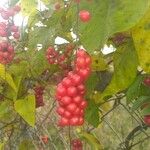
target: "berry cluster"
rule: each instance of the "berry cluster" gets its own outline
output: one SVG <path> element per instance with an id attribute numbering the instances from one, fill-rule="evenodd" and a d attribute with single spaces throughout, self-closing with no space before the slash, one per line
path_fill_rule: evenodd
<path id="1" fill-rule="evenodd" d="M 57 108 L 57 112 L 61 117 L 59 124 L 61 126 L 70 126 L 68 125 L 75 126 L 82 125 L 84 122 L 84 111 L 87 105 L 87 101 L 84 98 L 85 91 L 85 87 L 84 83 L 89 75 L 91 71 L 90 67 L 91 63 L 91 57 L 83 50 L 81 49 L 77 51 L 76 55 L 76 59 L 74 63 L 74 70 L 69 72 L 65 78 L 58 84 L 56 92 L 56 98 L 59 104 L 59 107 Z"/>
<path id="2" fill-rule="evenodd" d="M 63 54 L 60 54 L 60 52 L 55 50 L 55 48 L 53 47 L 49 47 L 46 52 L 46 57 L 50 65 L 51 64 L 58 64 L 61 68 L 65 69 L 66 67 L 67 66 L 63 63 L 66 62 L 71 54 L 72 51 L 74 47 L 72 44 L 67 44 L 67 47 L 66 45 L 65 50 Z"/>
<path id="3" fill-rule="evenodd" d="M 80 139 L 74 139 L 74 141 L 73 139 L 71 143 L 72 147 L 72 150 L 82 150 L 83 149 L 83 145 Z"/>
<path id="4" fill-rule="evenodd" d="M 8 37 L 12 36 L 16 39 L 19 39 L 20 38 L 20 34 L 18 28 L 18 26 L 15 26 L 13 22 L 13 19 L 12 19 L 16 13 L 17 13 L 21 10 L 20 6 L 13 6 L 15 7 L 6 9 L 0 8 L 0 11 L 1 17 L 6 21 L 0 22 L 0 36 L 3 37 Z"/>
<path id="5" fill-rule="evenodd" d="M 150 115 L 146 115 L 145 117 L 144 115 L 144 123 L 149 126 L 150 126 Z"/>
<path id="6" fill-rule="evenodd" d="M 9 63 L 13 60 L 14 56 L 14 47 L 10 44 L 7 42 L 1 42 L 0 45 L 0 63 L 4 64 L 8 64 Z"/>
<path id="7" fill-rule="evenodd" d="M 39 106 L 44 106 L 43 98 L 44 88 L 41 86 L 37 86 L 34 88 L 36 103 L 36 108 L 41 107 Z"/>

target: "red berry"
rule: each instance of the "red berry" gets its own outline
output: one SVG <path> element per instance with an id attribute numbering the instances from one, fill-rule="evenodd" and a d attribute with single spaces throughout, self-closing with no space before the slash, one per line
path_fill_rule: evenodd
<path id="1" fill-rule="evenodd" d="M 65 97 L 62 97 L 61 102 L 65 105 L 67 105 L 71 103 L 72 101 L 73 100 L 69 97 L 67 96 L 63 96 Z"/>
<path id="2" fill-rule="evenodd" d="M 72 81 L 67 77 L 66 77 L 62 80 L 62 84 L 66 87 L 68 87 L 72 86 Z"/>
<path id="3" fill-rule="evenodd" d="M 74 115 L 81 116 L 81 109 L 80 108 L 76 108 L 76 109 L 73 113 Z"/>
<path id="4" fill-rule="evenodd" d="M 10 27 L 11 32 L 18 32 L 18 27 L 14 25 Z"/>
<path id="5" fill-rule="evenodd" d="M 20 36 L 19 32 L 15 32 L 13 35 L 13 36 L 15 39 L 19 39 L 20 37 Z"/>
<path id="6" fill-rule="evenodd" d="M 84 69 L 80 69 L 78 72 L 78 73 L 84 80 L 88 78 L 86 77 L 88 77 L 90 73 L 90 69 L 88 68 Z"/>
<path id="7" fill-rule="evenodd" d="M 146 115 L 145 117 L 144 115 L 144 120 L 145 124 L 149 125 L 150 127 L 150 115 Z"/>
<path id="8" fill-rule="evenodd" d="M 68 111 L 72 113 L 77 109 L 77 105 L 74 103 L 69 104 L 67 107 L 66 107 Z"/>
<path id="9" fill-rule="evenodd" d="M 78 50 L 76 56 L 77 54 L 77 58 L 80 57 L 85 57 L 86 56 L 86 52 L 82 49 L 80 49 Z"/>
<path id="10" fill-rule="evenodd" d="M 21 7 L 17 5 L 13 7 L 13 10 L 17 12 L 19 12 L 21 9 Z"/>
<path id="11" fill-rule="evenodd" d="M 84 57 L 78 57 L 76 61 L 76 64 L 78 68 L 85 68 L 86 66 L 86 61 Z"/>
<path id="12" fill-rule="evenodd" d="M 80 107 L 81 109 L 85 109 L 87 106 L 87 101 L 83 100 L 80 105 Z"/>
<path id="13" fill-rule="evenodd" d="M 9 16 L 14 16 L 15 13 L 13 9 L 8 9 L 8 11 L 7 12 Z"/>
<path id="14" fill-rule="evenodd" d="M 82 97 L 78 95 L 77 96 L 73 98 L 73 102 L 77 104 L 78 105 L 79 103 L 80 105 L 82 101 Z"/>
<path id="15" fill-rule="evenodd" d="M 78 85 L 81 84 L 82 80 L 82 79 L 78 74 L 74 74 L 71 78 L 72 81 L 74 85 Z"/>
<path id="16" fill-rule="evenodd" d="M 0 28 L 0 36 L 5 37 L 7 37 L 7 32 L 5 30 L 1 30 Z"/>
<path id="17" fill-rule="evenodd" d="M 150 77 L 148 77 L 144 79 L 144 83 L 145 85 L 150 86 Z"/>
<path id="18" fill-rule="evenodd" d="M 62 117 L 59 122 L 58 125 L 61 126 L 68 126 L 69 124 L 69 120 L 67 118 L 63 117 Z"/>
<path id="19" fill-rule="evenodd" d="M 72 97 L 75 97 L 77 94 L 77 88 L 73 86 L 70 86 L 67 90 L 67 94 Z"/>
<path id="20" fill-rule="evenodd" d="M 67 92 L 65 87 L 63 86 L 58 86 L 57 89 L 56 93 L 60 96 L 66 96 Z"/>
<path id="21" fill-rule="evenodd" d="M 8 20 L 9 18 L 9 14 L 5 11 L 1 12 L 1 15 L 4 20 Z"/>
<path id="22" fill-rule="evenodd" d="M 74 125 L 73 126 L 78 124 L 79 120 L 79 118 L 77 117 L 72 117 L 70 120 L 70 125 Z"/>
<path id="23" fill-rule="evenodd" d="M 85 10 L 81 10 L 79 13 L 80 20 L 83 22 L 87 22 L 91 19 L 91 15 L 90 15 L 89 11 Z"/>
<path id="24" fill-rule="evenodd" d="M 55 10 L 59 10 L 61 7 L 59 3 L 56 3 L 55 6 Z"/>
<path id="25" fill-rule="evenodd" d="M 41 137 L 41 141 L 42 140 L 44 144 L 47 144 L 49 139 L 47 135 L 45 135 Z"/>
<path id="26" fill-rule="evenodd" d="M 72 114 L 68 111 L 67 110 L 65 111 L 63 116 L 66 118 L 70 119 L 72 116 Z"/>

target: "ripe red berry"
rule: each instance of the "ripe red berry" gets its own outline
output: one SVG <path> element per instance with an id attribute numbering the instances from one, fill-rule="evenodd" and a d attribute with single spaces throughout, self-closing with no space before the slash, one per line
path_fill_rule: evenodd
<path id="1" fill-rule="evenodd" d="M 69 112 L 73 113 L 77 108 L 77 105 L 74 103 L 70 103 L 66 108 Z"/>
<path id="2" fill-rule="evenodd" d="M 85 109 L 87 106 L 87 101 L 83 100 L 80 104 L 80 108 L 83 109 Z"/>
<path id="3" fill-rule="evenodd" d="M 5 11 L 1 12 L 1 15 L 4 20 L 8 20 L 9 18 L 9 14 Z"/>
<path id="4" fill-rule="evenodd" d="M 62 96 L 61 102 L 65 105 L 67 105 L 71 103 L 72 101 L 71 97 L 65 96 L 63 98 Z"/>
<path id="5" fill-rule="evenodd" d="M 86 66 L 86 61 L 84 57 L 78 57 L 76 61 L 76 64 L 78 68 L 85 68 Z"/>
<path id="6" fill-rule="evenodd" d="M 77 104 L 78 105 L 79 103 L 80 105 L 82 101 L 82 97 L 78 95 L 77 96 L 73 98 L 73 102 Z"/>
<path id="7" fill-rule="evenodd" d="M 89 11 L 85 10 L 81 10 L 79 13 L 80 20 L 83 22 L 87 22 L 91 19 L 91 15 L 90 15 Z"/>
<path id="8" fill-rule="evenodd" d="M 144 115 L 144 122 L 145 124 L 150 126 L 150 115 L 146 115 L 145 117 Z"/>
<path id="9" fill-rule="evenodd" d="M 15 32 L 13 35 L 13 36 L 15 39 L 19 39 L 20 37 L 20 36 L 19 32 Z"/>
<path id="10" fill-rule="evenodd" d="M 70 112 L 66 110 L 65 111 L 63 115 L 64 117 L 70 119 L 72 116 L 71 112 Z"/>
<path id="11" fill-rule="evenodd" d="M 0 28 L 0 36 L 3 37 L 7 37 L 7 31 L 5 30 L 1 30 Z"/>
<path id="12" fill-rule="evenodd" d="M 41 141 L 42 140 L 44 144 L 47 144 L 49 139 L 47 135 L 45 135 L 41 137 Z"/>
<path id="13" fill-rule="evenodd" d="M 65 87 L 61 85 L 62 86 L 58 86 L 57 89 L 56 94 L 58 94 L 60 96 L 66 96 L 67 92 Z"/>
<path id="14" fill-rule="evenodd" d="M 146 77 L 144 80 L 144 84 L 148 86 L 150 86 L 150 77 Z"/>
<path id="15" fill-rule="evenodd" d="M 56 3 L 55 6 L 55 10 L 59 10 L 61 7 L 62 6 L 58 3 Z"/>
<path id="16" fill-rule="evenodd" d="M 79 118 L 77 117 L 72 117 L 70 120 L 70 125 L 72 125 L 73 126 L 78 124 L 79 120 Z"/>
<path id="17" fill-rule="evenodd" d="M 66 77 L 62 80 L 62 84 L 66 87 L 68 87 L 72 86 L 72 81 L 67 77 Z"/>
<path id="18" fill-rule="evenodd" d="M 59 122 L 58 125 L 61 126 L 65 126 L 69 125 L 69 120 L 67 118 L 63 117 L 62 117 Z"/>
<path id="19" fill-rule="evenodd" d="M 13 10 L 17 12 L 19 12 L 21 9 L 21 7 L 17 5 L 13 7 Z"/>
<path id="20" fill-rule="evenodd" d="M 13 24 L 10 28 L 11 32 L 18 32 L 18 27 L 14 25 Z"/>
<path id="21" fill-rule="evenodd" d="M 75 97 L 77 94 L 77 88 L 73 86 L 70 86 L 67 90 L 67 94 L 72 97 Z"/>
<path id="22" fill-rule="evenodd" d="M 74 74 L 71 78 L 71 80 L 74 85 L 78 85 L 81 84 L 82 80 L 82 79 L 78 74 Z"/>

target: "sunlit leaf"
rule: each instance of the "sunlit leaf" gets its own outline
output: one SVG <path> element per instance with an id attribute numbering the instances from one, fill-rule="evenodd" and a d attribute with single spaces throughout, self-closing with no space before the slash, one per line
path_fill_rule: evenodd
<path id="1" fill-rule="evenodd" d="M 35 123 L 35 96 L 33 95 L 29 95 L 24 99 L 22 99 L 15 101 L 14 105 L 15 107 L 16 112 L 18 112 L 21 117 L 30 125 L 33 127 L 34 127 Z"/>

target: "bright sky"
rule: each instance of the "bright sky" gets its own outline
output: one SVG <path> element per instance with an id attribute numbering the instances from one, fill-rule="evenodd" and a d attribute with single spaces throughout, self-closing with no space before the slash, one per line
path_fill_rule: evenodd
<path id="1" fill-rule="evenodd" d="M 111 44 L 108 48 L 108 46 L 106 44 L 102 50 L 103 55 L 104 54 L 108 54 L 116 50 L 114 48 Z M 19 15 L 16 15 L 14 19 L 15 23 L 17 26 L 21 26 L 22 24 L 23 19 L 22 16 L 18 14 Z M 55 42 L 57 43 L 55 44 L 59 44 L 66 43 L 66 40 L 62 39 L 63 38 L 58 37 Z M 0 7 L 7 7 L 8 0 L 0 0 Z M 27 17 L 24 21 L 25 23 L 27 21 Z M 73 34 L 73 38 L 74 37 L 77 35 Z"/>

